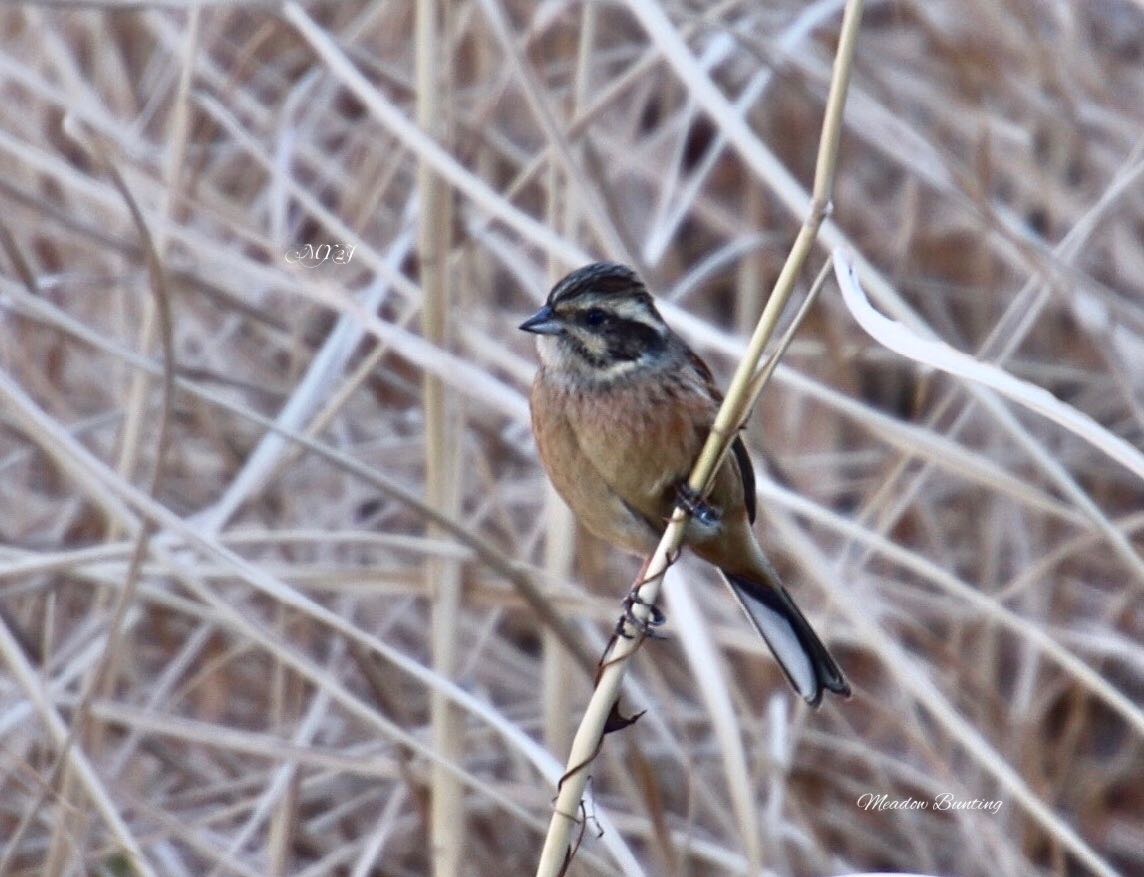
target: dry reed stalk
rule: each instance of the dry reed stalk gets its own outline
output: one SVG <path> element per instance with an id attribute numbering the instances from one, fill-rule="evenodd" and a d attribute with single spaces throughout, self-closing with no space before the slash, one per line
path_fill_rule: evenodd
<path id="1" fill-rule="evenodd" d="M 696 495 L 704 496 L 709 481 L 763 387 L 756 379 L 760 359 L 795 288 L 795 283 L 816 240 L 820 226 L 830 210 L 844 107 L 863 4 L 862 0 L 849 0 L 845 7 L 830 92 L 823 122 L 814 181 L 814 198 L 749 343 L 746 355 L 741 359 L 705 445 L 687 482 Z M 589 774 L 588 769 L 603 742 L 605 724 L 617 704 L 625 666 L 645 638 L 638 633 L 630 638 L 618 637 L 601 662 L 601 669 L 591 700 L 584 713 L 568 759 L 568 769 L 559 786 L 554 812 L 536 870 L 538 877 L 552 877 L 565 871 L 571 852 L 570 839 Z M 677 507 L 655 552 L 634 587 L 641 600 L 632 608 L 636 618 L 645 623 L 651 618 L 648 606 L 656 604 L 661 582 L 672 558 L 681 550 L 687 518 L 685 510 Z M 752 845 L 753 831 L 747 835 L 749 859 L 757 870 L 760 851 Z M 744 801 L 736 800 L 737 808 L 750 806 Z M 648 17 L 657 13 L 645 8 Z"/>
<path id="2" fill-rule="evenodd" d="M 418 164 L 419 217 L 418 258 L 422 296 L 422 329 L 425 339 L 442 350 L 452 347 L 450 317 L 457 296 L 451 287 L 448 261 L 452 234 L 451 190 L 429 162 L 423 159 Z M 423 379 L 426 456 L 426 495 L 428 505 L 453 518 L 459 514 L 465 479 L 459 454 L 462 417 L 459 397 L 434 375 L 426 374 Z M 422 130 L 445 148 L 449 145 L 448 95 L 453 85 L 449 72 L 451 3 L 447 0 L 418 0 L 416 12 L 416 56 L 417 122 Z M 467 831 L 463 788 L 454 774 L 439 761 L 433 768 L 430 791 L 430 837 L 435 877 L 456 877 L 462 873 Z M 432 652 L 435 671 L 451 681 L 457 674 L 461 608 L 462 565 L 455 559 L 428 557 L 425 566 L 426 586 L 432 605 Z M 430 702 L 435 747 L 441 759 L 460 765 L 464 759 L 464 717 L 442 692 L 434 693 Z M 443 534 L 431 524 L 426 534 L 432 539 Z"/>

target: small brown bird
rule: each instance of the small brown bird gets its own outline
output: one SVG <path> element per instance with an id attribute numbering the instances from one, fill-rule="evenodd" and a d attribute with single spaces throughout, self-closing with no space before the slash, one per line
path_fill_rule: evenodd
<path id="1" fill-rule="evenodd" d="M 593 263 L 570 274 L 554 286 L 544 306 L 518 328 L 536 334 L 540 365 L 531 392 L 532 425 L 542 459 L 555 488 L 587 528 L 602 539 L 645 557 L 655 550 L 675 505 L 687 498 L 686 481 L 714 421 L 721 398 L 707 365 L 665 324 L 644 284 L 632 269 L 613 263 Z M 783 586 L 751 530 L 756 511 L 754 471 L 743 441 L 737 437 L 714 479 L 708 497 L 700 501 L 687 526 L 685 543 L 699 556 L 722 571 L 745 612 L 775 656 L 794 689 L 811 705 L 818 705 L 824 688 L 848 697 L 850 689 L 844 675 Z"/>

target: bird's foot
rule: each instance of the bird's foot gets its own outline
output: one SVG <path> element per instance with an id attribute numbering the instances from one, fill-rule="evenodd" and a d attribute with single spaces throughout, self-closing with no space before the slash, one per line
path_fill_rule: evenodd
<path id="1" fill-rule="evenodd" d="M 630 640 L 637 635 L 655 639 L 666 639 L 666 635 L 656 629 L 664 624 L 666 620 L 664 613 L 654 604 L 641 599 L 638 587 L 632 589 L 625 597 L 622 604 L 624 610 L 623 615 L 617 624 L 616 635 Z M 637 605 L 646 607 L 647 617 L 641 618 L 635 614 L 634 609 Z M 628 630 L 635 630 L 634 634 Z"/>
<path id="2" fill-rule="evenodd" d="M 683 509 L 698 523 L 707 527 L 713 527 L 717 525 L 722 517 L 720 511 L 708 503 L 704 496 L 693 490 L 687 482 L 681 482 L 676 489 L 676 498 L 678 506 Z"/>

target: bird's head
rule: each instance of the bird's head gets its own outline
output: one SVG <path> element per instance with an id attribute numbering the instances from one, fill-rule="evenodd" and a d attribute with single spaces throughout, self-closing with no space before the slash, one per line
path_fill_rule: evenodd
<path id="1" fill-rule="evenodd" d="M 518 328 L 537 335 L 538 351 L 544 366 L 583 380 L 607 382 L 633 370 L 657 364 L 669 346 L 672 333 L 657 310 L 651 296 L 637 274 L 625 265 L 599 261 L 568 274 L 555 285 L 544 306 Z"/>

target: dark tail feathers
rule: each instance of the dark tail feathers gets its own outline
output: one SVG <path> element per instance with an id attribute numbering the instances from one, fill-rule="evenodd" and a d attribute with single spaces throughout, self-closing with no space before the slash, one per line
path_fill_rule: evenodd
<path id="1" fill-rule="evenodd" d="M 781 583 L 761 584 L 741 576 L 724 572 L 733 593 L 749 618 L 772 652 L 794 689 L 812 706 L 819 705 L 824 688 L 848 698 L 852 691 L 841 670 Z"/>

